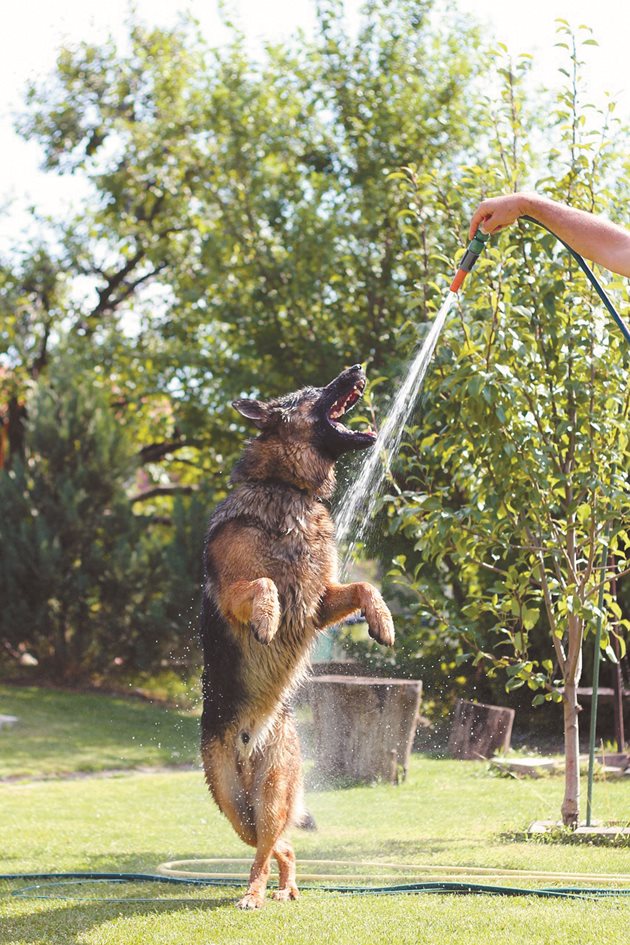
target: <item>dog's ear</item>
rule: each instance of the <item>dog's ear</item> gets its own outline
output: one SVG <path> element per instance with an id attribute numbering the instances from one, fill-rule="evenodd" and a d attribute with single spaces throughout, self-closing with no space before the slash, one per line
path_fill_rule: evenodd
<path id="1" fill-rule="evenodd" d="M 232 406 L 245 418 L 253 422 L 257 428 L 262 429 L 270 425 L 273 416 L 273 412 L 269 405 L 259 400 L 243 398 L 233 401 Z"/>

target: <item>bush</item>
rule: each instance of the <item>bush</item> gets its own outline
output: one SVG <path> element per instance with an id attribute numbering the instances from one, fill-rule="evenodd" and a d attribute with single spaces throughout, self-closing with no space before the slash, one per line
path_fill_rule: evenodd
<path id="1" fill-rule="evenodd" d="M 155 668 L 171 652 L 171 640 L 181 640 L 182 599 L 190 601 L 200 581 L 201 532 L 199 508 L 192 510 L 198 526 L 193 530 L 184 506 L 180 506 L 170 542 L 149 527 L 150 519 L 133 514 L 126 487 L 133 483 L 135 460 L 129 439 L 112 410 L 107 392 L 88 374 L 61 360 L 33 389 L 27 405 L 28 418 L 23 459 L 14 458 L 11 468 L 0 472 L 0 518 L 2 534 L 0 545 L 0 637 L 5 652 L 17 658 L 27 652 L 37 659 L 40 673 L 59 681 L 72 682 L 108 672 L 115 665 L 144 670 Z"/>

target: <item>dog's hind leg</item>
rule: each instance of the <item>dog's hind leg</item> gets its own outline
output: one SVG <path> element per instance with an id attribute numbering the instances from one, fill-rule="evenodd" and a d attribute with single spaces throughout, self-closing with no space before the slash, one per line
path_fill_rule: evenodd
<path id="1" fill-rule="evenodd" d="M 256 854 L 250 875 L 250 884 L 246 895 L 238 904 L 239 908 L 246 909 L 260 908 L 263 904 L 270 868 L 270 862 L 272 855 L 278 863 L 280 875 L 278 894 L 275 898 L 282 900 L 297 899 L 299 895 L 295 879 L 295 856 L 291 845 L 280 836 L 294 822 L 301 795 L 301 763 L 298 739 L 291 716 L 287 713 L 278 723 L 263 755 L 259 760 L 251 795 L 254 808 L 256 832 L 258 842 Z"/>
<path id="2" fill-rule="evenodd" d="M 296 882 L 296 860 L 294 851 L 290 843 L 283 839 L 278 840 L 273 850 L 273 855 L 278 865 L 279 873 L 278 889 L 272 894 L 272 898 L 279 901 L 295 900 L 299 898 L 299 892 Z"/>
<path id="3" fill-rule="evenodd" d="M 276 768 L 268 770 L 258 792 L 256 808 L 256 832 L 258 843 L 255 857 L 250 873 L 248 892 L 236 905 L 242 909 L 254 909 L 262 907 L 270 871 L 271 857 L 278 851 L 286 865 L 286 877 L 290 880 L 289 858 L 284 845 L 280 841 L 280 836 L 290 821 L 290 807 L 287 789 L 286 771 Z M 293 885 L 296 893 L 295 882 L 293 877 Z"/>
<path id="4" fill-rule="evenodd" d="M 210 739 L 202 745 L 202 756 L 206 781 L 219 808 L 229 821 L 240 838 L 250 846 L 257 847 L 257 838 L 255 824 L 255 813 L 249 802 L 235 763 L 233 752 L 228 749 L 217 739 Z"/>

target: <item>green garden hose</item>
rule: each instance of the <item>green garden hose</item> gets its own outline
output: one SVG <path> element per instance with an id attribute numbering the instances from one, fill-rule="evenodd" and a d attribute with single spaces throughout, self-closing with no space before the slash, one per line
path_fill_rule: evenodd
<path id="1" fill-rule="evenodd" d="M 623 320 L 599 281 L 582 256 L 573 249 L 572 247 L 546 226 L 539 221 L 532 217 L 524 215 L 521 219 L 531 222 L 544 229 L 558 240 L 576 261 L 597 293 L 609 313 L 614 319 L 628 343 L 630 343 L 630 329 Z"/>
<path id="2" fill-rule="evenodd" d="M 630 329 L 623 320 L 599 281 L 581 255 L 575 251 L 572 247 L 546 226 L 531 216 L 524 215 L 520 218 L 535 224 L 548 232 L 558 240 L 576 261 L 597 293 L 609 313 L 613 318 L 624 336 L 626 341 L 630 344 Z M 491 235 L 486 233 L 479 227 L 469 245 L 450 286 L 450 291 L 455 293 L 459 291 L 465 279 L 474 266 L 486 245 Z"/>
<path id="3" fill-rule="evenodd" d="M 21 898 L 84 901 L 108 903 L 173 902 L 173 898 L 149 897 L 86 897 L 63 894 L 69 887 L 75 887 L 89 882 L 104 884 L 139 883 L 161 883 L 173 886 L 189 886 L 219 888 L 239 888 L 246 884 L 245 878 L 208 875 L 204 878 L 138 873 L 68 872 L 64 873 L 28 873 L 0 874 L 0 881 L 38 881 L 32 884 L 12 892 L 12 896 Z M 445 880 L 395 883 L 386 885 L 349 885 L 345 883 L 301 884 L 303 890 L 346 895 L 452 894 L 465 895 L 477 894 L 514 897 L 523 896 L 542 898 L 585 899 L 598 899 L 616 897 L 630 897 L 630 876 L 615 876 L 616 880 L 628 881 L 629 886 L 609 888 L 598 886 L 566 886 L 535 888 L 525 888 L 484 883 Z M 528 871 L 485 870 L 486 878 L 508 874 Z M 600 882 L 607 882 L 604 874 L 598 877 Z M 453 871 L 467 868 L 455 867 Z M 365 865 L 357 862 L 356 867 Z M 193 899 L 191 903 L 200 902 Z M 579 881 L 579 875 L 574 878 Z"/>
<path id="4" fill-rule="evenodd" d="M 357 881 L 371 870 L 376 873 L 381 885 L 387 880 L 401 881 L 401 871 L 417 874 L 447 875 L 449 881 L 458 878 L 469 880 L 505 878 L 524 880 L 549 880 L 557 883 L 574 881 L 577 875 L 572 873 L 525 869 L 447 865 L 438 865 L 434 863 L 402 863 L 378 861 L 355 861 L 349 860 L 300 858 L 300 881 L 311 880 L 327 880 L 337 882 L 341 879 Z M 157 871 L 159 875 L 189 879 L 236 878 L 234 873 L 218 873 L 215 868 L 232 864 L 249 867 L 252 859 L 236 858 L 210 858 L 167 862 L 158 865 Z M 607 883 L 630 884 L 630 875 L 614 873 L 582 873 L 578 877 L 581 882 L 598 884 Z M 314 867 L 337 868 L 338 873 L 305 873 L 305 869 Z M 209 866 L 215 869 L 210 871 L 199 867 Z M 390 871 L 397 871 L 393 876 Z"/>

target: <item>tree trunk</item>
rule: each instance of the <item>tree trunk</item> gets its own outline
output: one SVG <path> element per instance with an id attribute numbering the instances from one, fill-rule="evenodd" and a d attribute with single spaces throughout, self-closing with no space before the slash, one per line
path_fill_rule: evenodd
<path id="1" fill-rule="evenodd" d="M 468 760 L 490 759 L 498 750 L 506 750 L 510 747 L 511 735 L 515 712 L 512 708 L 491 706 L 458 698 L 448 743 L 448 752 L 452 757 Z"/>
<path id="2" fill-rule="evenodd" d="M 8 467 L 16 459 L 24 460 L 26 409 L 24 404 L 19 402 L 16 396 L 9 398 L 7 414 L 8 432 L 8 461 L 4 461 Z"/>
<path id="3" fill-rule="evenodd" d="M 613 648 L 618 661 L 612 664 L 613 682 L 613 697 L 615 736 L 618 752 L 623 754 L 625 745 L 625 737 L 623 707 L 623 694 L 624 688 L 621 661 L 621 647 L 617 633 L 611 633 L 611 640 Z M 613 600 L 617 603 L 617 581 L 615 576 L 611 582 L 611 593 Z M 609 566 L 614 575 L 616 566 L 615 558 L 611 555 Z M 614 630 L 618 631 L 618 626 L 615 622 Z"/>
<path id="4" fill-rule="evenodd" d="M 573 828 L 577 827 L 579 819 L 580 791 L 579 748 L 579 730 L 578 717 L 579 707 L 577 701 L 577 685 L 566 682 L 564 689 L 564 735 L 565 757 L 565 791 L 561 811 L 563 824 Z"/>
<path id="5" fill-rule="evenodd" d="M 56 625 L 53 637 L 53 665 L 56 676 L 60 679 L 64 679 L 68 665 L 68 647 L 66 617 L 65 608 L 62 608 L 56 616 Z"/>
<path id="6" fill-rule="evenodd" d="M 577 690 L 581 676 L 582 662 L 583 622 L 573 614 L 568 617 L 568 652 L 565 672 L 563 701 L 564 709 L 565 784 L 565 791 L 561 809 L 563 825 L 576 828 L 579 821 L 580 793 L 579 738 L 579 724 L 578 715 L 580 710 Z"/>
<path id="7" fill-rule="evenodd" d="M 310 681 L 309 695 L 314 717 L 317 770 L 326 782 L 341 778 L 356 782 L 369 783 L 381 780 L 397 783 L 400 777 L 405 777 L 417 722 L 422 686 L 420 680 L 411 680 L 327 675 L 315 677 Z"/>

